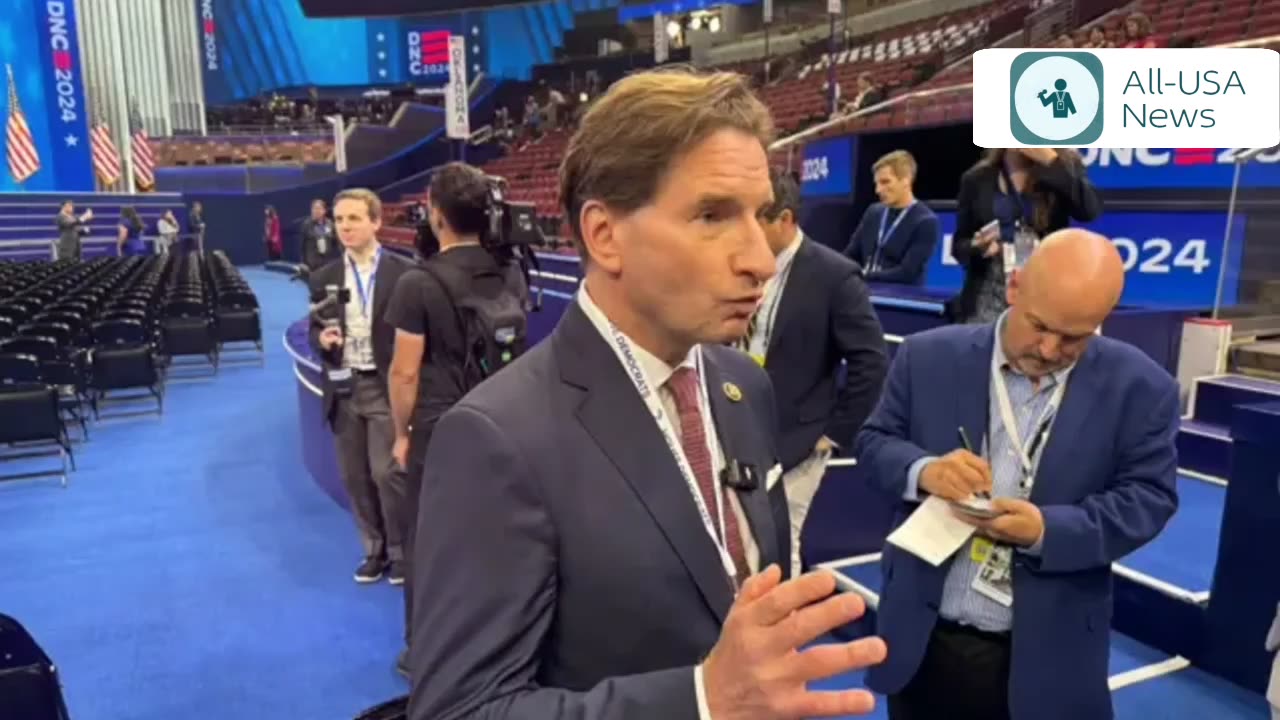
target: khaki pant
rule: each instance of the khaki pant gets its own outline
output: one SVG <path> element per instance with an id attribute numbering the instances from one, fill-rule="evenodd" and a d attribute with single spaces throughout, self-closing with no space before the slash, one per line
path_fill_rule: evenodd
<path id="1" fill-rule="evenodd" d="M 787 499 L 791 533 L 791 578 L 798 577 L 802 569 L 800 539 L 805 519 L 824 475 L 827 462 L 830 458 L 830 452 L 814 453 L 808 458 L 784 474 L 782 478 Z"/>

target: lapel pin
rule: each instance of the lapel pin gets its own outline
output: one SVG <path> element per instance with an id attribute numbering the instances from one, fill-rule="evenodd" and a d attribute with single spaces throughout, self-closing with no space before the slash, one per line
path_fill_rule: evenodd
<path id="1" fill-rule="evenodd" d="M 743 395 L 739 387 L 735 384 L 730 382 L 725 382 L 722 387 L 724 393 L 731 402 L 741 402 Z"/>

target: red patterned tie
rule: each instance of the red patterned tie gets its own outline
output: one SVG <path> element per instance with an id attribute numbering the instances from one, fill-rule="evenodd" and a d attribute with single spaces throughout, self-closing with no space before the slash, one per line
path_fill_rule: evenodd
<path id="1" fill-rule="evenodd" d="M 682 366 L 676 370 L 666 384 L 673 396 L 679 418 L 682 447 L 699 487 L 704 502 L 714 521 L 717 516 L 715 496 L 718 486 L 714 479 L 712 458 L 709 449 L 700 407 L 698 375 L 694 369 Z M 735 581 L 739 583 L 749 575 L 744 547 L 737 516 L 729 502 L 728 489 L 724 488 L 725 528 L 727 549 L 738 571 Z"/>

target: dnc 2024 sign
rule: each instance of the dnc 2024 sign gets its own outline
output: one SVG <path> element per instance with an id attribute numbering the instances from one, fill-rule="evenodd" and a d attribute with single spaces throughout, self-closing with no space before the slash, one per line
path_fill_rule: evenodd
<path id="1" fill-rule="evenodd" d="M 1084 226 L 1112 239 L 1125 263 L 1126 272 L 1125 287 L 1121 303 L 1132 306 L 1191 308 L 1210 307 L 1214 302 L 1223 248 L 1223 236 L 1226 225 L 1225 213 L 1215 212 L 1170 212 L 1166 213 L 1112 212 Z M 964 271 L 950 255 L 955 226 L 955 212 L 937 212 L 943 236 L 928 265 L 926 284 L 931 289 L 959 291 L 963 283 Z M 1222 301 L 1226 306 L 1237 303 L 1245 218 L 1238 213 L 1233 220 Z"/>
<path id="2" fill-rule="evenodd" d="M 801 194 L 806 197 L 833 196 L 850 197 L 853 191 L 854 141 L 849 137 L 840 137 L 806 144 L 801 166 Z"/>
<path id="3" fill-rule="evenodd" d="M 1090 148 L 1080 150 L 1091 181 L 1100 188 L 1119 189 L 1159 189 L 1176 188 L 1199 189 L 1225 189 L 1231 186 L 1236 159 L 1249 148 Z M 1280 148 L 1273 148 L 1260 154 L 1241 169 L 1240 186 L 1260 188 L 1280 187 Z"/>

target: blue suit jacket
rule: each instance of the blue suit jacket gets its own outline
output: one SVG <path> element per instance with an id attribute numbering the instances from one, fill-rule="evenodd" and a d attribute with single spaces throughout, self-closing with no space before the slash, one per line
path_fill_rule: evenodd
<path id="1" fill-rule="evenodd" d="M 1105 337 L 1095 337 L 1077 363 L 1042 458 L 1030 500 L 1041 508 L 1046 526 L 1039 557 L 1015 552 L 1010 708 L 1015 719 L 1055 720 L 1104 719 L 1113 717 L 1107 684 L 1112 593 L 1111 564 L 1155 537 L 1176 510 L 1178 399 L 1176 382 L 1137 348 Z M 904 494 L 908 467 L 923 455 L 942 455 L 958 447 L 958 427 L 965 427 L 969 437 L 981 437 L 988 421 L 990 365 L 995 339 L 992 325 L 950 326 L 910 336 L 896 353 L 879 406 L 858 437 L 857 456 L 875 482 L 900 501 Z M 949 560 L 937 568 L 887 544 L 882 559 L 884 582 L 878 613 L 878 630 L 889 647 L 888 661 L 870 671 L 867 684 L 883 694 L 900 692 L 919 667 L 938 614 Z M 901 523 L 916 506 L 902 500 L 894 525 Z"/>
<path id="2" fill-rule="evenodd" d="M 629 718 L 698 719 L 692 670 L 716 643 L 734 592 L 669 449 L 615 354 L 576 303 L 571 303 L 551 337 L 471 392 L 442 416 L 431 437 L 422 486 L 415 560 L 424 571 L 415 574 L 411 661 L 414 672 L 409 716 L 412 720 L 511 719 L 621 720 Z M 786 507 L 771 503 L 763 478 L 777 462 L 774 438 L 774 402 L 767 375 L 746 355 L 728 347 L 703 346 L 703 357 L 713 415 L 726 456 L 759 469 L 760 488 L 738 494 L 765 567 L 790 557 L 777 526 L 787 527 Z M 727 382 L 739 386 L 742 398 L 735 402 L 722 389 Z"/>

